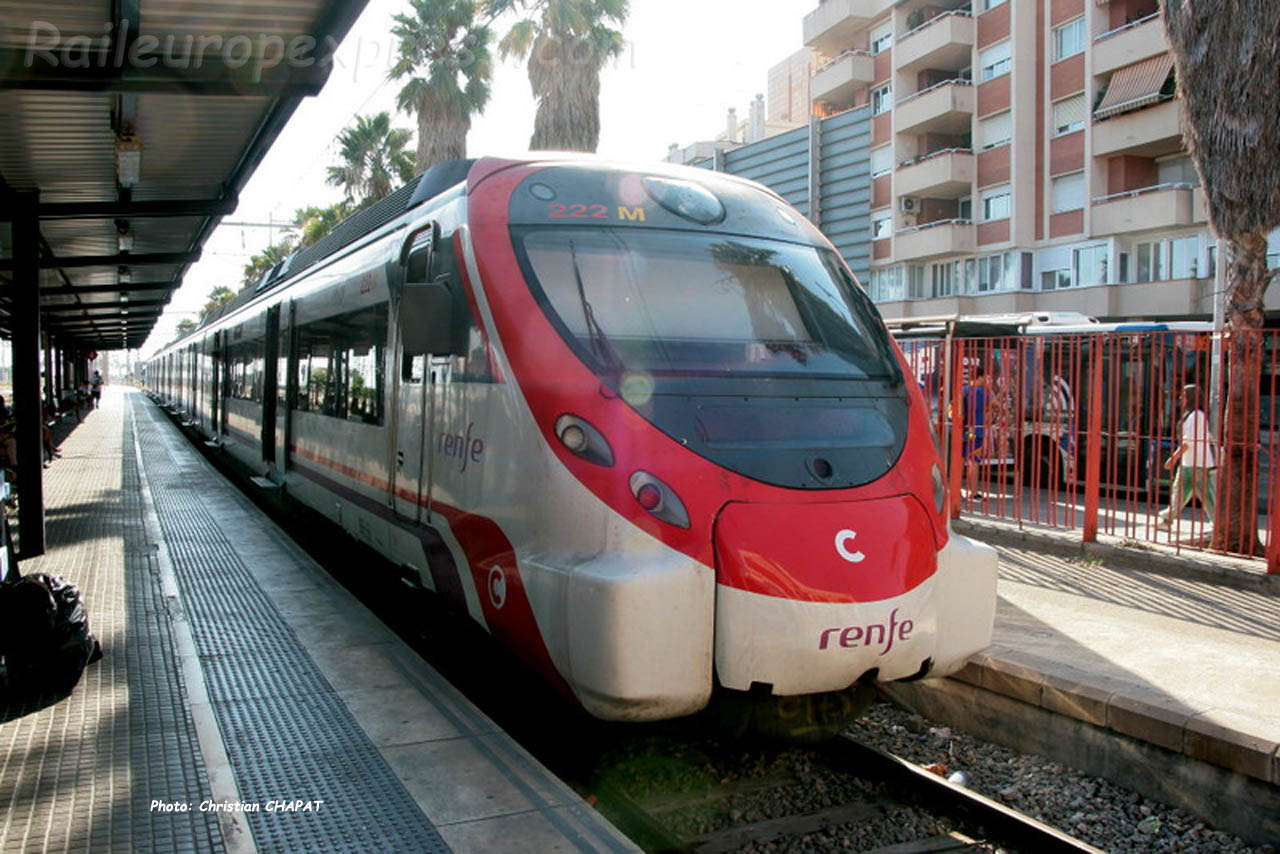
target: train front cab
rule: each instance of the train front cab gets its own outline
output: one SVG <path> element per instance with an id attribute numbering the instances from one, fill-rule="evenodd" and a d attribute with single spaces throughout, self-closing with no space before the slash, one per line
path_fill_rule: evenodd
<path id="1" fill-rule="evenodd" d="M 705 703 L 714 680 L 737 691 L 765 685 L 778 696 L 841 691 L 869 673 L 888 680 L 952 672 L 989 643 L 994 614 L 995 552 L 949 531 L 940 469 L 919 390 L 903 382 L 903 363 L 877 316 L 828 242 L 785 203 L 757 187 L 722 177 L 647 176 L 571 166 L 489 167 L 480 162 L 469 187 L 475 253 L 497 348 L 556 463 L 538 482 L 540 501 L 567 514 L 571 527 L 557 543 L 542 541 L 518 569 L 558 666 L 588 710 L 603 717 L 643 719 L 689 713 Z"/>

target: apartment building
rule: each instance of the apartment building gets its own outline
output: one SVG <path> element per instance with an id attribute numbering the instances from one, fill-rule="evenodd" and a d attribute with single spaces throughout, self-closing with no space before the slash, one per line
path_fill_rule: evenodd
<path id="1" fill-rule="evenodd" d="M 887 317 L 1070 309 L 1103 318 L 1156 317 L 1211 317 L 1216 253 L 1196 170 L 1182 145 L 1172 63 L 1156 0 L 824 0 L 803 22 L 804 42 L 820 56 L 809 86 L 815 113 L 823 116 L 869 105 L 871 114 L 871 254 L 867 289 Z M 1272 293 L 1267 308 L 1280 310 L 1280 293 Z"/>

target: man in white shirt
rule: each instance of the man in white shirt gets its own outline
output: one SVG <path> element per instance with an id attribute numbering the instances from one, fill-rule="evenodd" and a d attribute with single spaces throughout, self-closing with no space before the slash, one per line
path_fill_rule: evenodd
<path id="1" fill-rule="evenodd" d="M 1165 469 L 1176 470 L 1171 489 L 1170 507 L 1160 514 L 1157 525 L 1167 531 L 1193 496 L 1198 496 L 1207 520 L 1213 520 L 1216 497 L 1216 464 L 1208 420 L 1200 405 L 1199 388 L 1194 385 L 1187 385 L 1182 388 L 1181 403 L 1185 415 L 1181 423 L 1181 443 L 1165 464 Z"/>

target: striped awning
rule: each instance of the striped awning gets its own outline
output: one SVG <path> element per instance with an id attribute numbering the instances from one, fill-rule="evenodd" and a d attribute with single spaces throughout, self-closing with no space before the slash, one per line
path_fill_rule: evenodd
<path id="1" fill-rule="evenodd" d="M 1094 112 L 1094 119 L 1101 119 L 1149 105 L 1161 100 L 1161 91 L 1173 70 L 1174 61 L 1171 54 L 1166 53 L 1114 71 L 1104 97 Z"/>

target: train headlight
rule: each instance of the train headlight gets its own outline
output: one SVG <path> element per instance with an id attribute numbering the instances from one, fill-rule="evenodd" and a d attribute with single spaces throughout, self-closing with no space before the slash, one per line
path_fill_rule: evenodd
<path id="1" fill-rule="evenodd" d="M 937 512 L 941 514 L 944 510 L 946 501 L 946 485 L 943 475 L 939 466 L 935 463 L 932 467 L 931 472 L 933 498 Z"/>
<path id="2" fill-rule="evenodd" d="M 677 527 L 688 529 L 690 526 L 689 516 L 682 502 L 672 489 L 662 481 L 648 472 L 638 470 L 632 474 L 629 484 L 634 497 L 643 509 L 661 520 Z"/>
<path id="3" fill-rule="evenodd" d="M 614 461 L 611 447 L 603 434 L 588 422 L 574 415 L 564 414 L 557 419 L 554 430 L 556 435 L 567 450 L 588 461 L 601 466 L 612 466 Z"/>

